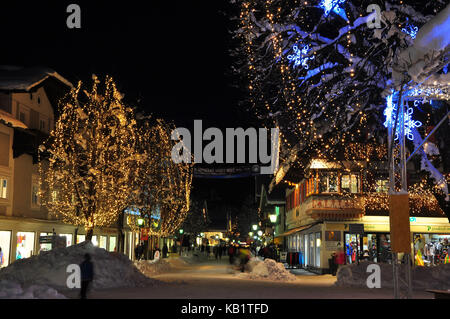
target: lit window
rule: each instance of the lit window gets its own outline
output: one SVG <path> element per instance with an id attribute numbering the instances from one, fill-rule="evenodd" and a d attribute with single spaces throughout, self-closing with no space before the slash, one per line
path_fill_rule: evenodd
<path id="1" fill-rule="evenodd" d="M 376 186 L 375 191 L 379 193 L 387 193 L 389 188 L 388 181 L 387 179 L 379 179 L 377 180 L 376 181 Z"/>
<path id="2" fill-rule="evenodd" d="M 7 179 L 5 178 L 0 178 L 0 198 L 6 199 L 7 197 Z"/>
<path id="3" fill-rule="evenodd" d="M 338 191 L 338 183 L 337 174 L 334 172 L 323 172 L 325 173 L 320 173 L 319 178 L 319 193 L 333 193 Z"/>
<path id="4" fill-rule="evenodd" d="M 341 190 L 342 192 L 353 193 L 359 193 L 360 191 L 360 183 L 359 174 L 346 174 L 341 176 Z"/>

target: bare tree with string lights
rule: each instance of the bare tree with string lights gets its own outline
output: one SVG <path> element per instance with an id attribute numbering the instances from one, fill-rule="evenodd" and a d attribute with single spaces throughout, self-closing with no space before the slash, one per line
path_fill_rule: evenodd
<path id="1" fill-rule="evenodd" d="M 399 90 L 394 83 L 392 68 L 398 53 L 413 45 L 418 29 L 433 18 L 446 6 L 446 2 L 401 1 L 327 0 L 300 1 L 276 0 L 250 1 L 235 1 L 240 10 L 233 35 L 238 42 L 232 52 L 236 58 L 235 70 L 241 81 L 240 87 L 245 88 L 248 97 L 242 104 L 269 126 L 277 124 L 280 128 L 281 138 L 280 168 L 272 184 L 280 182 L 292 166 L 301 172 L 312 158 L 325 158 L 331 160 L 358 160 L 362 163 L 373 160 L 386 160 L 386 128 L 382 125 L 385 120 L 386 97 Z M 445 101 L 441 107 L 432 107 L 424 101 L 422 111 L 416 115 L 424 125 L 413 129 L 417 132 L 424 132 L 446 107 Z M 376 16 L 377 12 L 368 13 L 367 8 L 372 2 L 380 6 L 380 27 L 370 27 Z M 433 176 L 438 175 L 432 165 L 421 166 Z M 445 145 L 446 134 L 442 134 L 440 145 Z M 442 155 L 445 148 L 438 146 Z M 435 178 L 435 185 L 442 182 Z M 370 151 L 364 151 L 369 144 Z"/>
<path id="2" fill-rule="evenodd" d="M 141 159 L 136 175 L 132 206 L 140 211 L 139 218 L 146 218 L 148 222 L 149 234 L 161 237 L 166 237 L 174 234 L 185 220 L 190 207 L 190 197 L 192 178 L 192 163 L 175 163 L 172 159 L 172 148 L 176 144 L 171 135 L 175 127 L 162 119 L 156 119 L 154 123 L 146 121 L 141 125 L 138 140 L 138 149 Z"/>
<path id="3" fill-rule="evenodd" d="M 93 75 L 93 84 L 89 90 L 84 89 L 81 82 L 67 95 L 60 102 L 61 113 L 49 138 L 40 148 L 39 159 L 41 198 L 49 213 L 61 218 L 63 222 L 84 227 L 86 231 L 86 240 L 91 240 L 95 226 L 111 226 L 116 222 L 119 214 L 128 204 L 134 176 L 133 170 L 136 166 L 137 155 L 136 146 L 136 123 L 132 109 L 122 103 L 122 97 L 111 77 L 107 77 L 102 85 L 97 77 Z"/>

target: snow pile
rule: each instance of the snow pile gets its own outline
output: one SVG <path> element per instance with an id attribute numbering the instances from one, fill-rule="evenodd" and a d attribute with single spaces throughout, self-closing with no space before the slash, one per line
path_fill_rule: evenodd
<path id="1" fill-rule="evenodd" d="M 252 258 L 248 263 L 248 267 L 250 271 L 249 276 L 252 279 L 264 279 L 276 281 L 296 281 L 296 276 L 292 274 L 286 269 L 282 263 L 278 263 L 274 260 L 268 258 L 262 261 L 256 258 Z"/>
<path id="2" fill-rule="evenodd" d="M 147 260 L 135 261 L 134 264 L 145 276 L 149 277 L 163 273 L 164 273 L 168 272 L 172 270 L 172 267 L 170 263 L 165 259 L 159 259 L 157 260 Z"/>
<path id="3" fill-rule="evenodd" d="M 450 264 L 443 264 L 443 265 L 427 267 L 415 267 L 411 269 L 412 281 L 413 289 L 432 289 L 445 290 L 450 289 Z M 355 264 L 344 266 L 338 270 L 336 285 L 344 287 L 367 287 L 367 278 L 373 272 L 367 273 L 367 266 L 373 262 L 361 262 L 359 265 Z M 379 263 L 381 273 L 381 288 L 393 288 L 393 267 L 391 264 Z M 400 265 L 400 276 L 404 277 L 404 265 Z"/>
<path id="4" fill-rule="evenodd" d="M 50 287 L 46 286 L 38 285 L 32 285 L 28 287 L 24 288 L 19 283 L 7 280 L 0 280 L 0 299 L 66 299 L 66 297 L 58 292 L 54 289 Z"/>
<path id="5" fill-rule="evenodd" d="M 8 280 L 22 284 L 31 285 L 44 285 L 56 288 L 67 288 L 67 280 L 70 273 L 67 272 L 67 267 L 71 264 L 80 264 L 84 259 L 84 254 L 89 253 L 94 266 L 94 273 L 93 288 L 133 287 L 150 285 L 156 283 L 142 274 L 125 255 L 117 253 L 112 253 L 108 252 L 104 249 L 96 247 L 90 242 L 86 241 L 77 245 L 70 246 L 66 248 L 59 248 L 44 252 L 38 255 L 16 261 L 7 267 L 0 270 L 0 280 Z"/>

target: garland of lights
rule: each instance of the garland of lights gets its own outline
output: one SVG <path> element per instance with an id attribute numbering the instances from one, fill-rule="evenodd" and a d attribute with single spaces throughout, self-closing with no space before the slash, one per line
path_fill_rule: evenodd
<path id="1" fill-rule="evenodd" d="M 118 91 L 111 77 L 106 78 L 104 92 L 99 92 L 99 80 L 93 75 L 93 86 L 89 92 L 85 90 L 86 99 L 78 98 L 82 88 L 81 82 L 62 100 L 61 107 L 62 113 L 55 124 L 45 145 L 41 145 L 39 149 L 40 192 L 42 204 L 47 207 L 49 213 L 62 218 L 63 222 L 71 224 L 84 226 L 89 240 L 95 226 L 108 226 L 116 222 L 119 213 L 126 207 L 133 182 L 131 167 L 135 166 L 136 121 L 134 120 L 133 111 L 122 103 L 122 96 Z M 49 156 L 42 156 L 45 152 Z"/>
<path id="2" fill-rule="evenodd" d="M 399 114 L 399 121 L 401 122 L 403 116 L 404 126 L 404 134 L 411 142 L 414 138 L 412 131 L 415 128 L 422 126 L 422 123 L 419 121 L 412 120 L 413 108 L 408 106 L 403 114 Z M 395 118 L 394 113 L 395 115 L 397 109 L 397 105 L 393 101 L 394 93 L 386 97 L 386 107 L 383 113 L 384 113 L 386 119 L 383 125 L 387 128 L 393 128 L 395 124 Z M 395 140 L 398 140 L 400 132 L 400 128 L 397 124 L 395 135 Z"/>

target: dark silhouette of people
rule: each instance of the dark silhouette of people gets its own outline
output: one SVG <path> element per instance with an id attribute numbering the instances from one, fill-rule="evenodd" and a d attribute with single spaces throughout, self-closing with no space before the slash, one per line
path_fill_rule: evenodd
<path id="1" fill-rule="evenodd" d="M 168 252 L 168 248 L 167 244 L 164 244 L 162 252 L 163 256 L 163 258 L 167 258 Z"/>
<path id="2" fill-rule="evenodd" d="M 223 250 L 221 245 L 220 245 L 217 247 L 219 260 L 221 260 L 222 256 Z"/>
<path id="3" fill-rule="evenodd" d="M 84 261 L 80 264 L 81 278 L 81 285 L 80 298 L 82 299 L 86 299 L 87 297 L 87 292 L 92 281 L 94 276 L 94 267 L 92 261 L 91 263 L 91 258 L 90 254 L 86 253 L 84 257 Z"/>
<path id="4" fill-rule="evenodd" d="M 234 262 L 234 259 L 235 249 L 233 245 L 230 245 L 228 249 L 229 261 L 229 262 L 231 266 Z"/>

